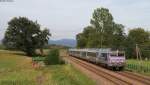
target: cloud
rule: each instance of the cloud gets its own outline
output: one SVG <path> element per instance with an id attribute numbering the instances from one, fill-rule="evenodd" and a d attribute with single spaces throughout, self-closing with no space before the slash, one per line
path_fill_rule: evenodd
<path id="1" fill-rule="evenodd" d="M 7 26 L 7 23 L 12 17 L 17 16 L 25 16 L 34 21 L 36 20 L 43 26 L 41 27 L 46 27 L 50 29 L 52 34 L 52 39 L 70 38 L 74 38 L 75 40 L 75 35 L 80 32 L 82 31 L 85 26 L 89 25 L 90 19 L 92 15 L 94 9 L 98 7 L 102 7 L 109 8 L 111 13 L 114 17 L 114 20 L 118 23 L 124 24 L 127 27 L 125 28 L 140 27 L 138 26 L 148 28 L 150 24 L 148 21 L 150 20 L 150 16 L 149 18 L 150 12 L 150 4 L 149 6 L 150 0 L 14 0 L 14 2 L 10 3 L 0 3 L 0 38 L 1 40 L 3 36 Z"/>
<path id="2" fill-rule="evenodd" d="M 102 3 L 101 5 L 110 9 L 111 12 L 114 17 L 115 21 L 125 25 L 125 26 L 130 28 L 137 27 L 142 27 L 149 28 L 150 23 L 146 21 L 149 21 L 150 19 L 149 14 L 150 16 L 150 4 L 149 6 L 150 0 L 112 0 L 108 2 L 110 3 L 108 4 L 104 4 Z"/>

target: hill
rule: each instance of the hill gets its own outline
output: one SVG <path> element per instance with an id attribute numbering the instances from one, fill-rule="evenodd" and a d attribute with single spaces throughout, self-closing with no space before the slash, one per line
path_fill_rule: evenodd
<path id="1" fill-rule="evenodd" d="M 62 45 L 63 46 L 72 47 L 76 47 L 76 40 L 72 39 L 61 39 L 59 40 L 49 40 L 49 44 Z"/>

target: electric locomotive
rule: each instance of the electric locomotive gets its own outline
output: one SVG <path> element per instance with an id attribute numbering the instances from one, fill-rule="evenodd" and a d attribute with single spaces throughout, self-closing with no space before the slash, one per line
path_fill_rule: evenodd
<path id="1" fill-rule="evenodd" d="M 102 48 L 100 49 L 69 49 L 69 55 L 72 56 L 80 58 L 94 63 L 103 65 L 104 66 L 108 68 L 116 68 L 120 70 L 122 70 L 124 68 L 125 64 L 125 52 L 123 51 L 116 50 L 112 50 L 109 48 Z"/>

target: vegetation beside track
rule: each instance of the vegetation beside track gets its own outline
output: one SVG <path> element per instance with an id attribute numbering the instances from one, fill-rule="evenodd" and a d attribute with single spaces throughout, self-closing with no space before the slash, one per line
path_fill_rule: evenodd
<path id="1" fill-rule="evenodd" d="M 94 82 L 85 75 L 82 73 L 81 73 L 72 66 L 67 64 L 59 65 L 52 65 L 43 67 L 35 68 L 34 68 L 32 64 L 32 60 L 31 57 L 29 57 L 25 56 L 23 52 L 13 51 L 0 50 L 0 85 L 36 85 L 40 83 L 43 83 L 43 85 L 95 85 L 95 82 Z"/>
<path id="2" fill-rule="evenodd" d="M 150 61 L 149 60 L 147 61 L 142 60 L 142 61 L 137 60 L 133 59 L 129 59 L 131 60 L 127 60 L 127 62 L 126 69 L 131 71 L 136 72 L 147 75 L 150 75 Z"/>
<path id="3" fill-rule="evenodd" d="M 52 79 L 52 83 L 55 85 L 95 85 L 95 82 L 94 82 L 81 73 L 71 65 L 70 65 L 66 64 L 68 65 L 64 65 L 62 66 L 58 65 L 50 66 L 51 67 L 46 69 L 50 69 L 51 74 L 52 73 L 51 77 Z"/>

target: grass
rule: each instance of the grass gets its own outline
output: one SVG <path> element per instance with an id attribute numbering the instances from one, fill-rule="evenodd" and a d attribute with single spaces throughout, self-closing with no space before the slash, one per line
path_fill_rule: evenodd
<path id="1" fill-rule="evenodd" d="M 32 59 L 24 55 L 24 53 L 15 51 L 12 51 L 0 50 L 0 85 L 36 85 L 41 83 L 44 85 L 95 85 L 95 82 L 93 81 L 85 75 L 76 69 L 71 65 L 66 64 L 62 65 L 54 65 L 43 67 L 37 68 L 33 68 L 32 63 Z"/>
<path id="2" fill-rule="evenodd" d="M 150 76 L 150 61 L 143 61 L 145 60 L 141 61 L 132 59 L 128 59 L 130 60 L 127 60 L 127 69 L 133 71 L 133 72 L 137 72 L 142 74 Z M 130 68 L 129 66 L 130 64 Z"/>
<path id="3" fill-rule="evenodd" d="M 33 84 L 33 85 L 37 83 L 33 81 L 36 76 L 37 73 L 38 75 L 38 71 L 34 70 L 31 65 L 31 59 L 29 57 L 25 56 L 24 57 L 24 53 L 15 51 L 10 51 L 0 50 L 0 85 L 12 85 L 12 83 L 16 83 L 13 85 L 29 85 L 27 84 L 31 83 L 31 85 Z"/>
<path id="4" fill-rule="evenodd" d="M 27 63 L 28 65 L 30 60 L 26 55 L 25 57 L 23 52 L 11 51 L 0 50 L 0 69 L 17 69 L 18 68 L 27 66 Z M 23 65 L 24 64 L 26 65 Z"/>
<path id="5" fill-rule="evenodd" d="M 53 75 L 52 76 L 54 80 L 54 82 L 58 82 L 58 85 L 94 85 L 94 82 L 92 81 L 88 81 L 91 79 L 87 78 L 88 77 L 84 75 L 70 65 L 66 65 L 62 67 L 57 66 L 59 67 L 52 67 L 56 69 L 52 70 Z"/>
<path id="6" fill-rule="evenodd" d="M 140 64 L 147 66 L 145 65 L 150 65 L 150 61 L 149 60 L 147 61 L 143 60 L 141 61 L 133 59 L 129 59 L 128 61 L 127 59 L 127 63 L 131 63 L 136 64 L 142 63 Z"/>

